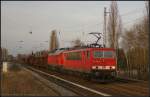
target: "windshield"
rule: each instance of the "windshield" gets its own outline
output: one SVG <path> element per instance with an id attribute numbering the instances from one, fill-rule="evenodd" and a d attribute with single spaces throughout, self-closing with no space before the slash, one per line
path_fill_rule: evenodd
<path id="1" fill-rule="evenodd" d="M 102 58 L 103 56 L 103 52 L 99 51 L 94 51 L 94 57 L 97 58 Z"/>
<path id="2" fill-rule="evenodd" d="M 112 58 L 114 56 L 114 52 L 112 51 L 94 51 L 94 58 Z"/>
<path id="3" fill-rule="evenodd" d="M 109 57 L 107 58 L 112 57 L 113 57 L 113 52 L 111 51 L 104 51 L 104 57 L 106 58 Z"/>

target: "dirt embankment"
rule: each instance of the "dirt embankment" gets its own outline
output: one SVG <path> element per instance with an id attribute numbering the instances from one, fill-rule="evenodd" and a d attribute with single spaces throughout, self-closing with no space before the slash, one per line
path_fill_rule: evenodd
<path id="1" fill-rule="evenodd" d="M 16 65 L 10 65 L 9 68 L 8 72 L 2 73 L 1 76 L 1 95 L 4 96 L 11 96 L 9 95 L 16 96 L 58 96 L 58 94 L 53 91 L 53 90 L 49 88 L 44 85 L 28 72 L 22 69 L 21 68 L 20 66 Z"/>

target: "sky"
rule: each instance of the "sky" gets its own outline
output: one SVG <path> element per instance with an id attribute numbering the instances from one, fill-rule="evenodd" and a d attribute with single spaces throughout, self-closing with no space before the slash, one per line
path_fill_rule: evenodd
<path id="1" fill-rule="evenodd" d="M 88 33 L 93 32 L 98 32 L 103 33 L 104 7 L 108 8 L 107 9 L 107 11 L 109 11 L 110 3 L 112 2 L 108 1 L 1 1 L 1 46 L 7 48 L 10 54 L 13 54 L 15 57 L 18 53 L 25 54 L 30 53 L 33 51 L 48 50 L 49 48 L 50 35 L 52 30 L 56 30 L 56 31 L 61 33 L 57 35 L 59 40 L 60 47 L 70 47 L 72 44 L 72 42 L 69 42 L 78 38 L 86 44 L 96 41 L 96 38 L 88 34 Z M 127 29 L 136 22 L 138 22 L 143 17 L 145 8 L 145 2 L 143 1 L 117 1 L 118 5 L 119 12 L 121 16 L 123 24 L 123 29 Z M 32 30 L 32 34 L 28 33 Z M 99 42 L 102 43 L 102 40 Z M 19 41 L 23 41 L 24 42 L 19 42 Z"/>

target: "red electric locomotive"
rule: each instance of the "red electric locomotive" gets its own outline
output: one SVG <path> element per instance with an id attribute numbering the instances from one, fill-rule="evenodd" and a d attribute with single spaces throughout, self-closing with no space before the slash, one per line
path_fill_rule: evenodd
<path id="1" fill-rule="evenodd" d="M 115 49 L 111 48 L 98 47 L 94 46 L 95 47 L 89 46 L 91 47 L 86 47 L 82 48 L 74 49 L 57 50 L 54 52 L 49 53 L 48 58 L 48 64 L 55 67 L 61 67 L 63 69 L 74 71 L 80 72 L 85 74 L 92 75 L 92 77 L 105 78 L 111 77 L 113 72 L 115 75 L 116 69 L 116 62 Z M 91 44 L 93 45 L 97 45 L 98 40 L 95 44 Z"/>
<path id="2" fill-rule="evenodd" d="M 75 71 L 81 72 L 82 73 L 86 73 L 98 77 L 105 77 L 109 76 L 114 72 L 116 71 L 116 65 L 115 50 L 110 48 L 81 48 L 83 49 L 69 50 L 64 50 L 66 51 L 60 50 L 56 51 L 56 53 L 50 54 L 48 56 L 48 64 L 56 67 L 60 67 L 64 69 Z"/>

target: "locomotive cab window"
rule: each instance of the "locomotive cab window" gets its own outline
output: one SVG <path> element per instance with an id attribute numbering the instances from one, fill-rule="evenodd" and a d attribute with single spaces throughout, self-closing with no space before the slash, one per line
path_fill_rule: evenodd
<path id="1" fill-rule="evenodd" d="M 81 60 L 81 52 L 71 52 L 67 53 L 66 59 L 69 60 Z"/>
<path id="2" fill-rule="evenodd" d="M 112 51 L 104 51 L 104 57 L 107 58 L 112 58 L 114 56 Z"/>
<path id="3" fill-rule="evenodd" d="M 93 55 L 94 53 L 94 58 L 110 58 L 114 57 L 114 52 L 112 51 L 94 51 Z"/>
<path id="4" fill-rule="evenodd" d="M 103 56 L 103 52 L 101 51 L 94 51 L 94 57 L 97 58 L 102 58 Z"/>

